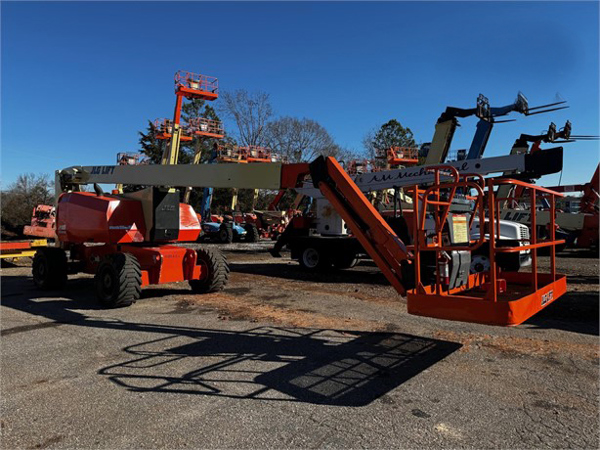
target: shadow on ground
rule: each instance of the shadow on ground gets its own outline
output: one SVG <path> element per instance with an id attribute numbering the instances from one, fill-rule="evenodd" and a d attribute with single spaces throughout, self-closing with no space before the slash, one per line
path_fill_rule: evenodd
<path id="1" fill-rule="evenodd" d="M 565 294 L 531 318 L 526 323 L 534 326 L 537 328 L 552 329 L 556 329 L 579 333 L 594 335 L 600 335 L 600 325 L 599 320 L 600 308 L 598 295 L 598 291 L 572 291 Z"/>
<path id="2" fill-rule="evenodd" d="M 316 330 L 262 327 L 241 331 L 232 331 L 197 329 L 174 333 L 170 336 L 137 344 L 122 349 L 132 357 L 123 362 L 103 368 L 99 372 L 115 383 L 135 392 L 179 393 L 250 399 L 281 401 L 295 401 L 336 406 L 364 406 L 399 386 L 460 348 L 460 344 L 397 333 L 346 332 L 337 330 Z"/>
<path id="3" fill-rule="evenodd" d="M 128 321 L 120 318 L 131 314 L 126 310 L 112 310 L 110 317 L 93 314 L 98 308 L 89 279 L 73 280 L 66 289 L 53 295 L 35 289 L 27 277 L 9 277 L 9 281 L 3 280 L 2 306 L 51 320 L 31 325 L 23 325 L 2 330 L 2 337 L 39 329 L 68 325 L 109 330 L 132 331 L 137 341 L 141 333 L 150 333 L 150 338 L 123 348 L 124 360 L 98 370 L 98 374 L 131 391 L 140 392 L 192 394 L 247 399 L 302 402 L 339 406 L 364 406 L 378 398 L 447 357 L 462 346 L 457 343 L 398 333 L 379 333 L 338 330 L 261 327 L 240 331 L 207 329 Z"/>

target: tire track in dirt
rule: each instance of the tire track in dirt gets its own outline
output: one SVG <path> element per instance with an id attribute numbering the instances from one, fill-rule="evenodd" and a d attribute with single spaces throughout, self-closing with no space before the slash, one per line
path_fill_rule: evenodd
<path id="1" fill-rule="evenodd" d="M 200 296 L 182 296 L 177 307 L 192 310 L 197 306 L 213 308 L 219 312 L 221 320 L 246 320 L 252 322 L 265 322 L 294 327 L 307 328 L 338 329 L 368 331 L 381 331 L 385 330 L 386 325 L 375 321 L 329 316 L 316 312 L 264 304 L 249 296 L 236 296 L 225 293 L 214 293 Z"/>

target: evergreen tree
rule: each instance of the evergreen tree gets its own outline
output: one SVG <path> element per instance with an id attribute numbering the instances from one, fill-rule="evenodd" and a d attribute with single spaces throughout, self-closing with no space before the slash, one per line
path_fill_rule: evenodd
<path id="1" fill-rule="evenodd" d="M 160 164 L 161 159 L 163 150 L 162 141 L 156 138 L 157 133 L 157 129 L 154 125 L 152 121 L 148 120 L 148 125 L 147 132 L 137 132 L 140 136 L 139 143 L 141 147 L 141 153 L 147 156 L 152 164 Z"/>
<path id="2" fill-rule="evenodd" d="M 404 147 L 416 147 L 417 145 L 412 132 L 409 127 L 403 127 L 397 119 L 392 119 L 382 125 L 379 129 L 375 129 L 367 133 L 363 140 L 363 144 L 370 159 L 374 159 L 379 152 L 384 152 L 391 147 L 397 146 Z M 382 160 L 377 160 L 383 167 L 386 163 Z"/>
<path id="3" fill-rule="evenodd" d="M 374 148 L 384 150 L 394 146 L 405 147 L 415 147 L 416 145 L 412 131 L 408 127 L 404 127 L 395 119 L 391 119 L 391 120 L 381 126 L 381 128 L 376 132 L 372 143 Z"/>

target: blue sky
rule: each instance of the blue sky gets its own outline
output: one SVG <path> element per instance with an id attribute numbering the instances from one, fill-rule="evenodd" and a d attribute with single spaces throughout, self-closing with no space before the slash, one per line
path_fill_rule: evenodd
<path id="1" fill-rule="evenodd" d="M 554 101 L 558 95 L 567 100 L 571 109 L 532 117 L 514 116 L 518 122 L 496 125 L 485 156 L 506 155 L 519 133 L 541 134 L 552 120 L 560 127 L 570 118 L 575 134 L 599 134 L 599 67 L 598 2 L 587 2 L 275 3 L 113 2 L 83 3 L 2 2 L 2 184 L 7 185 L 23 172 L 48 172 L 74 164 L 113 164 L 117 152 L 137 150 L 137 131 L 145 128 L 147 119 L 170 116 L 174 105 L 172 78 L 175 70 L 184 69 L 219 77 L 220 90 L 241 88 L 269 92 L 276 114 L 314 118 L 326 127 L 339 144 L 361 152 L 363 135 L 393 117 L 412 129 L 419 142 L 431 141 L 436 120 L 446 106 L 473 107 L 479 92 L 487 96 L 494 107 L 511 103 L 520 89 L 533 105 Z M 588 181 L 599 160 L 598 142 L 577 142 L 566 146 L 562 184 Z M 477 119 L 462 119 L 452 149 L 469 147 Z M 548 176 L 542 184 L 556 184 L 559 176 Z"/>

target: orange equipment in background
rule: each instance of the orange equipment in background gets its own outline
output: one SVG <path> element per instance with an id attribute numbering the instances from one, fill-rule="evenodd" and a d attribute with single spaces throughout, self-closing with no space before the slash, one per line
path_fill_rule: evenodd
<path id="1" fill-rule="evenodd" d="M 224 130 L 223 125 L 221 121 L 209 119 L 202 117 L 198 117 L 189 119 L 186 129 L 187 135 L 193 135 L 206 137 L 218 139 L 222 139 L 224 136 Z"/>
<path id="2" fill-rule="evenodd" d="M 173 120 L 166 118 L 156 118 L 153 124 L 157 132 L 156 139 L 167 141 L 173 136 Z M 188 133 L 187 127 L 182 130 L 183 131 L 180 137 L 180 141 L 190 141 L 194 138 Z"/>
<path id="3" fill-rule="evenodd" d="M 383 151 L 379 152 L 376 157 L 379 159 L 385 159 L 389 168 L 392 168 L 402 166 L 410 166 L 417 165 L 419 162 L 418 155 L 419 157 L 419 149 L 417 148 L 395 146 L 388 148 L 384 153 Z"/>
<path id="4" fill-rule="evenodd" d="M 23 232 L 24 235 L 51 239 L 55 239 L 55 210 L 54 206 L 46 205 L 37 205 L 33 210 L 31 224 L 24 227 Z"/>
<path id="5" fill-rule="evenodd" d="M 217 121 L 198 121 L 195 123 L 186 125 L 187 131 L 181 125 L 181 113 L 184 98 L 191 99 L 200 99 L 211 101 L 218 99 L 218 82 L 217 78 L 181 70 L 176 72 L 174 80 L 175 84 L 176 101 L 173 120 L 170 124 L 170 128 L 171 132 L 166 133 L 170 141 L 168 148 L 164 149 L 161 164 L 178 164 L 180 141 L 192 140 L 191 136 L 185 134 L 184 131 L 199 135 L 212 137 L 223 136 L 222 124 Z"/>

